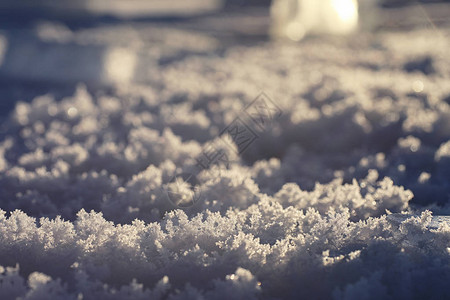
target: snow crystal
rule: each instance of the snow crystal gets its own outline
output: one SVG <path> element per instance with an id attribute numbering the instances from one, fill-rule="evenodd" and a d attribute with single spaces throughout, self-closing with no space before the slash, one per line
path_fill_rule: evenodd
<path id="1" fill-rule="evenodd" d="M 158 61 L 139 78 L 147 84 L 132 83 L 101 89 L 80 84 L 72 95 L 59 98 L 48 93 L 28 102 L 18 102 L 0 130 L 0 299 L 241 299 L 446 299 L 450 277 L 450 226 L 432 214 L 450 212 L 450 144 L 449 63 L 440 58 L 448 54 L 449 43 L 422 29 L 409 33 L 383 32 L 373 36 L 362 35 L 347 40 L 313 39 L 297 45 L 269 43 L 250 46 L 232 46 L 216 55 L 218 40 L 208 35 L 161 28 L 145 34 L 133 28 L 87 29 L 49 28 L 42 24 L 38 31 L 43 38 L 61 42 L 113 44 L 119 50 L 127 44 L 165 44 L 148 55 Z M 243 152 L 226 129 L 262 91 L 281 111 L 264 130 L 255 130 L 256 136 Z M 199 168 L 199 163 L 212 149 L 225 155 L 228 162 Z M 190 203 L 193 182 L 201 196 Z M 182 200 L 169 202 L 168 192 L 177 192 Z M 185 174 L 194 175 L 177 185 L 173 179 Z M 200 55 L 172 55 L 181 49 Z M 117 39 L 117 29 L 128 33 Z M 242 118 L 241 122 L 252 122 L 252 118 Z"/>

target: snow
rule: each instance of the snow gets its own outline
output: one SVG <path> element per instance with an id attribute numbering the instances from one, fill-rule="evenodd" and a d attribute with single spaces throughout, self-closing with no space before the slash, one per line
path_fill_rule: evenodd
<path id="1" fill-rule="evenodd" d="M 450 277 L 450 225 L 448 220 L 450 184 L 450 73 L 448 29 L 415 28 L 408 31 L 361 32 L 346 39 L 310 37 L 296 44 L 261 41 L 246 46 L 236 36 L 224 38 L 213 31 L 148 24 L 108 24 L 85 28 L 70 28 L 57 23 L 40 23 L 33 31 L 38 44 L 54 43 L 53 51 L 100 49 L 112 55 L 111 69 L 96 65 L 94 79 L 77 84 L 73 93 L 31 93 L 33 101 L 17 101 L 0 129 L 0 299 L 247 299 L 446 299 Z M 48 66 L 44 73 L 36 72 L 32 81 L 57 86 L 73 82 L 72 73 Z M 256 136 L 244 149 L 231 130 L 239 117 Z M 213 162 L 200 169 L 198 162 L 216 150 L 227 158 L 226 163 Z M 168 190 L 182 194 L 179 202 L 169 201 Z M 114 67 L 118 56 L 126 66 L 124 74 Z M 255 113 L 267 108 L 272 114 L 255 119 Z M 193 175 L 176 186 L 177 175 Z M 195 201 L 188 185 L 198 183 Z M 14 80 L 31 80 L 21 72 Z M 111 70 L 112 77 L 104 77 L 104 70 Z M 77 72 L 80 78 L 93 73 Z M 264 99 L 270 108 L 254 99 Z M 7 42 L 15 38 L 5 34 Z"/>

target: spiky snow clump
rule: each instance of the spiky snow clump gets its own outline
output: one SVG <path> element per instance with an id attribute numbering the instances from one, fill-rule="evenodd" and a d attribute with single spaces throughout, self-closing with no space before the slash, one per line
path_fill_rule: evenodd
<path id="1" fill-rule="evenodd" d="M 50 95 L 41 96 L 28 103 L 19 103 L 2 128 L 0 147 L 0 266 L 0 299 L 45 299 L 252 299 L 443 299 L 447 297 L 450 278 L 450 227 L 429 228 L 433 212 L 448 213 L 450 162 L 450 64 L 442 58 L 448 55 L 449 41 L 432 36 L 427 32 L 415 32 L 409 36 L 386 33 L 373 38 L 369 45 L 362 40 L 345 43 L 315 40 L 299 45 L 268 45 L 230 48 L 222 55 L 188 56 L 172 63 L 155 65 L 148 85 L 118 86 L 114 93 L 91 93 L 81 84 L 74 95 L 58 101 Z M 262 90 L 280 107 L 282 114 L 241 154 L 236 153 L 238 146 L 219 135 Z M 197 175 L 201 193 L 199 201 L 183 210 L 178 209 L 168 200 L 164 186 L 179 172 L 191 172 L 205 147 L 211 144 L 221 148 L 230 160 L 229 166 L 208 168 Z M 418 49 L 428 54 L 434 67 L 429 77 L 411 67 L 411 61 L 420 60 Z M 417 214 L 400 223 L 392 223 L 386 214 L 405 212 Z M 421 213 L 419 204 L 430 209 Z"/>

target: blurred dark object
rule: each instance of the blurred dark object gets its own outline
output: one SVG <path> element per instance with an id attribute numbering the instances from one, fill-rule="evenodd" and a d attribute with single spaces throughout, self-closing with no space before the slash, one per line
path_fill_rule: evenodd
<path id="1" fill-rule="evenodd" d="M 270 5 L 272 1 L 270 0 L 226 0 L 225 3 L 225 7 L 228 8 L 234 8 L 243 7 L 254 6 L 252 7 L 261 6 L 266 6 L 266 7 L 270 6 Z"/>
<path id="2" fill-rule="evenodd" d="M 429 75 L 436 72 L 435 67 L 434 69 L 433 61 L 432 57 L 428 56 L 422 58 L 417 60 L 413 60 L 405 64 L 404 69 L 408 72 L 412 72 L 419 71 L 425 74 L 425 75 Z"/>

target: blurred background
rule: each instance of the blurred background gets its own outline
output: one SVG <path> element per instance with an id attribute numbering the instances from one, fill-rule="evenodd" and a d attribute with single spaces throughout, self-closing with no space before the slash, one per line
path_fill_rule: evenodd
<path id="1" fill-rule="evenodd" d="M 77 83 L 83 82 L 90 90 L 103 89 L 131 83 L 152 83 L 158 75 L 154 72 L 159 66 L 170 64 L 191 55 L 217 55 L 236 45 L 248 45 L 272 41 L 308 43 L 308 38 L 337 33 L 352 34 L 363 31 L 373 33 L 389 30 L 407 31 L 417 27 L 428 27 L 432 31 L 449 24 L 450 8 L 449 1 L 360 0 L 355 7 L 356 0 L 273 0 L 127 0 L 1 0 L 0 8 L 0 118 L 4 118 L 17 100 L 28 101 L 40 94 L 51 93 L 57 98 L 72 94 Z M 340 31 L 331 32 L 347 21 L 348 25 Z M 355 27 L 355 9 L 359 20 Z"/>

